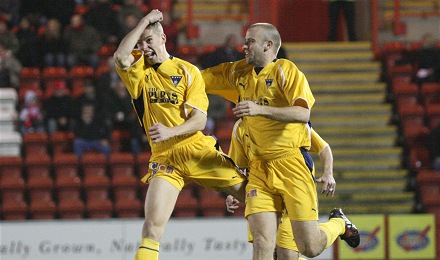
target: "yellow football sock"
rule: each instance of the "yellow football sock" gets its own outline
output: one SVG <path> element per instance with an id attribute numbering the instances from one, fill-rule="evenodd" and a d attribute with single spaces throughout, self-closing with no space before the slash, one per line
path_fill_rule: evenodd
<path id="1" fill-rule="evenodd" d="M 345 222 L 343 219 L 339 218 L 331 218 L 325 223 L 320 223 L 319 225 L 320 229 L 326 233 L 327 237 L 327 244 L 325 248 L 328 248 L 338 237 L 340 235 L 344 234 L 345 230 Z"/>
<path id="2" fill-rule="evenodd" d="M 159 242 L 157 241 L 152 240 L 148 238 L 143 238 L 134 259 L 137 260 L 158 260 L 159 258 Z"/>

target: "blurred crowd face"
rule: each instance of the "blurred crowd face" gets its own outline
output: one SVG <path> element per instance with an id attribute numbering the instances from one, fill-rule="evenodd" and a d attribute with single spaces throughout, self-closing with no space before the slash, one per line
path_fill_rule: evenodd
<path id="1" fill-rule="evenodd" d="M 89 124 L 92 122 L 94 115 L 94 107 L 91 105 L 84 105 L 82 109 L 82 112 L 81 117 L 84 123 Z"/>

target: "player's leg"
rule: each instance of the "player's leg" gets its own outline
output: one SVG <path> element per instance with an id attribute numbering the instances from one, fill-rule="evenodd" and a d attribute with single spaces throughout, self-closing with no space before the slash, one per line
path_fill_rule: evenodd
<path id="1" fill-rule="evenodd" d="M 276 248 L 276 259 L 279 260 L 299 260 L 300 258 L 300 253 L 297 251 L 296 251 L 278 246 Z"/>
<path id="2" fill-rule="evenodd" d="M 159 253 L 159 242 L 162 238 L 165 227 L 173 211 L 177 198 L 180 191 L 168 181 L 161 178 L 153 178 L 150 183 L 146 196 L 144 209 L 145 211 L 145 219 L 142 231 L 142 241 L 135 257 L 136 260 L 147 259 L 158 259 Z"/>
<path id="3" fill-rule="evenodd" d="M 297 247 L 291 225 L 290 220 L 286 212 L 284 210 L 278 227 L 276 247 L 276 253 L 277 259 L 294 260 L 298 260 L 300 255 Z"/>
<path id="4" fill-rule="evenodd" d="M 276 242 L 277 226 L 277 219 L 278 217 L 276 212 L 262 212 L 253 214 L 247 216 L 249 224 L 250 229 L 253 237 L 253 260 L 264 259 L 272 259 L 274 250 Z"/>
<path id="5" fill-rule="evenodd" d="M 297 238 L 295 241 L 300 252 L 304 255 L 310 257 L 314 257 L 320 254 L 324 249 L 329 247 L 338 237 L 346 241 L 349 246 L 354 248 L 358 246 L 360 242 L 360 237 L 356 226 L 349 221 L 344 214 L 341 209 L 335 209 L 330 213 L 330 217 L 328 221 L 324 223 L 319 223 L 316 221 L 291 221 L 293 232 Z"/>
<path id="6" fill-rule="evenodd" d="M 291 221 L 292 228 L 295 235 L 296 240 L 295 241 L 299 251 L 304 255 L 308 257 L 314 257 L 318 255 L 325 249 L 327 242 L 327 236 L 323 231 L 319 229 L 318 222 L 313 220 L 311 221 Z"/>

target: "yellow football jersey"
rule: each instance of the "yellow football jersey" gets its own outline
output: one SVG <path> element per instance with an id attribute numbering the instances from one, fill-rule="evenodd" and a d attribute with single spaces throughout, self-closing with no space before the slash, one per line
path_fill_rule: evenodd
<path id="1" fill-rule="evenodd" d="M 205 81 L 207 93 L 219 95 L 233 102 L 244 101 L 248 100 L 253 101 L 260 105 L 276 107 L 284 107 L 291 106 L 299 99 L 305 100 L 310 110 L 315 100 L 311 91 L 307 80 L 303 73 L 299 71 L 295 64 L 288 60 L 284 59 L 278 59 L 266 66 L 257 74 L 252 66 L 248 64 L 243 60 L 233 62 L 223 63 L 217 66 L 203 70 L 202 75 Z M 308 125 L 304 123 L 288 123 L 275 120 L 260 116 L 249 116 L 243 118 L 250 140 L 250 146 L 251 152 L 256 158 L 265 160 L 277 158 L 286 154 L 299 147 L 310 148 L 310 129 Z"/>
<path id="2" fill-rule="evenodd" d="M 320 154 L 323 148 L 329 145 L 328 144 L 312 127 L 311 138 L 311 146 L 310 151 L 316 153 L 316 154 Z"/>
<path id="3" fill-rule="evenodd" d="M 249 151 L 248 153 L 249 146 L 246 134 L 245 135 L 245 130 L 242 124 L 242 119 L 240 119 L 235 122 L 232 132 L 231 141 L 228 155 L 235 163 L 240 169 L 246 169 L 249 165 Z"/>
<path id="4" fill-rule="evenodd" d="M 148 128 L 155 123 L 159 122 L 168 127 L 180 125 L 185 122 L 192 109 L 197 109 L 206 114 L 208 106 L 208 99 L 205 90 L 205 84 L 198 68 L 190 63 L 175 57 L 171 57 L 162 63 L 159 67 L 155 68 L 144 61 L 143 51 L 135 50 L 131 53 L 135 56 L 135 61 L 126 71 L 117 67 L 117 71 L 127 88 L 133 100 L 133 104 L 139 118 L 141 125 L 148 134 Z M 153 145 L 149 136 L 147 134 L 150 144 L 152 146 L 160 146 L 160 143 Z"/>

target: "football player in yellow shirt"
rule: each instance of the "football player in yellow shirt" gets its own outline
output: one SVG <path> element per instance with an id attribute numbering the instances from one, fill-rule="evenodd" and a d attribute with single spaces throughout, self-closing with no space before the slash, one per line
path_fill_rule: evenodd
<path id="1" fill-rule="evenodd" d="M 319 183 L 323 183 L 322 192 L 324 194 L 334 196 L 336 184 L 333 174 L 333 157 L 330 146 L 321 138 L 317 132 L 312 129 L 311 147 L 310 151 L 318 154 L 323 165 L 323 175 L 315 181 Z M 278 229 L 276 244 L 276 259 L 293 260 L 300 260 L 305 258 L 301 258 L 294 240 L 294 236 L 292 232 L 290 221 L 287 215 L 283 213 Z M 247 167 L 249 163 L 247 148 L 248 148 L 248 137 L 245 133 L 244 127 L 241 123 L 243 119 L 240 119 L 234 124 L 229 151 L 229 155 L 237 165 L 245 174 L 249 174 L 247 171 Z M 233 213 L 239 206 L 239 201 L 229 194 L 226 200 L 226 204 L 228 211 Z M 252 234 L 248 233 L 248 241 L 253 242 Z"/>
<path id="2" fill-rule="evenodd" d="M 145 220 L 142 231 L 142 239 L 141 244 L 134 259 L 159 259 L 159 242 L 162 237 L 165 227 L 173 211 L 179 193 L 184 186 L 192 181 L 208 189 L 218 190 L 244 199 L 246 177 L 239 173 L 224 153 L 216 149 L 216 141 L 213 137 L 205 136 L 201 132 L 206 126 L 208 101 L 205 89 L 205 84 L 198 68 L 188 62 L 172 56 L 167 51 L 165 46 L 166 36 L 160 23 L 163 18 L 162 13 L 155 9 L 142 18 L 135 28 L 124 37 L 114 55 L 118 73 L 130 94 L 141 125 L 147 135 L 151 148 L 152 154 L 147 175 L 142 178 L 143 182 L 149 183 L 145 201 Z M 138 48 L 133 50 L 134 45 Z"/>
<path id="3" fill-rule="evenodd" d="M 246 207 L 245 212 L 253 238 L 253 259 L 270 259 L 275 246 L 278 218 L 285 209 L 290 219 L 299 252 L 308 257 L 315 257 L 328 247 L 340 236 L 352 247 L 357 247 L 360 242 L 358 230 L 345 216 L 341 209 L 336 209 L 331 212 L 329 221 L 318 225 L 318 210 L 316 188 L 312 160 L 308 152 L 311 139 L 309 122 L 311 109 L 315 101 L 305 75 L 289 60 L 276 58 L 281 42 L 280 34 L 273 25 L 266 23 L 257 23 L 250 26 L 246 33 L 243 49 L 245 54 L 245 59 L 235 62 L 223 63 L 217 66 L 203 70 L 202 74 L 210 93 L 221 95 L 237 104 L 233 111 L 236 116 L 242 118 L 246 132 L 249 136 L 249 152 L 253 155 L 249 165 L 250 173 L 246 187 Z M 237 93 L 240 98 L 239 103 Z"/>

